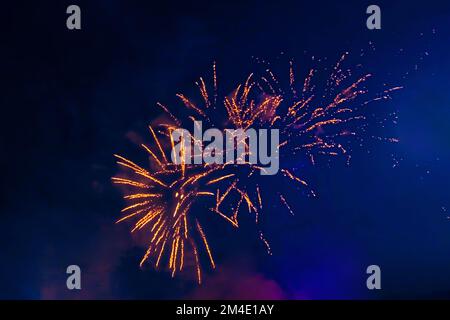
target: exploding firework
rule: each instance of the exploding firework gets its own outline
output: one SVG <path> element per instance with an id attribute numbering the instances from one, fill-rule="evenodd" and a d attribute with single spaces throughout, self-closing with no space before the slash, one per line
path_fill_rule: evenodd
<path id="1" fill-rule="evenodd" d="M 219 98 L 216 65 L 213 65 L 212 84 L 210 89 L 202 77 L 196 83 L 199 90 L 200 104 L 182 94 L 176 94 L 185 108 L 177 115 L 160 102 L 156 103 L 169 117 L 155 128 L 149 127 L 154 142 L 152 146 L 141 145 L 147 151 L 151 170 L 142 167 L 124 157 L 117 155 L 118 164 L 132 171 L 134 177 L 112 177 L 114 183 L 128 186 L 127 193 L 124 197 L 131 204 L 122 210 L 125 215 L 116 222 L 134 219 L 133 231 L 148 232 L 149 245 L 140 265 L 151 258 L 158 269 L 164 258 L 172 276 L 186 267 L 186 254 L 193 255 L 198 282 L 201 283 L 201 251 L 208 259 L 211 267 L 215 268 L 213 254 L 201 221 L 201 216 L 192 209 L 196 203 L 209 204 L 209 209 L 235 228 L 239 227 L 239 213 L 244 209 L 253 215 L 257 226 L 264 202 L 262 188 L 266 179 L 287 179 L 293 186 L 305 188 L 310 195 L 316 195 L 306 181 L 295 173 L 295 165 L 281 167 L 280 175 L 261 178 L 257 173 L 265 168 L 246 161 L 240 163 L 204 164 L 172 163 L 167 159 L 175 144 L 171 133 L 177 128 L 202 120 L 212 127 L 222 129 L 231 127 L 235 129 L 264 128 L 279 129 L 281 141 L 277 146 L 281 163 L 298 155 L 306 156 L 314 165 L 318 156 L 345 156 L 349 162 L 351 153 L 348 147 L 350 139 L 356 139 L 365 132 L 367 122 L 363 109 L 371 102 L 390 98 L 390 93 L 401 87 L 391 87 L 374 96 L 363 99 L 369 95 L 365 84 L 372 74 L 364 74 L 352 81 L 351 70 L 343 70 L 342 65 L 348 54 L 344 54 L 334 67 L 320 93 L 313 81 L 318 70 L 312 68 L 303 80 L 297 85 L 293 62 L 289 63 L 288 90 L 284 90 L 272 71 L 267 68 L 260 77 L 252 73 L 228 95 Z M 293 215 L 294 211 L 286 196 L 280 192 L 277 196 L 278 200 Z M 258 234 L 268 253 L 272 254 L 270 246 L 262 231 L 258 229 Z M 203 148 L 203 143 L 190 134 L 187 139 Z M 250 156 L 247 144 L 244 156 Z M 384 140 L 395 142 L 393 138 Z"/>

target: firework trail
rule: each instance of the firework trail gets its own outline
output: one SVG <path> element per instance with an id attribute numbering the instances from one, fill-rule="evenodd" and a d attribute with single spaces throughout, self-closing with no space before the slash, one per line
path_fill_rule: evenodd
<path id="1" fill-rule="evenodd" d="M 367 122 L 363 110 L 370 102 L 390 99 L 390 93 L 401 88 L 393 87 L 369 98 L 365 84 L 372 74 L 365 74 L 351 81 L 352 75 L 351 70 L 342 68 L 347 52 L 336 63 L 320 94 L 318 88 L 313 84 L 317 69 L 311 69 L 305 78 L 297 84 L 293 61 L 289 63 L 288 90 L 282 90 L 282 85 L 269 68 L 260 77 L 252 73 L 230 93 L 219 100 L 217 72 L 214 62 L 210 89 L 202 77 L 196 82 L 200 95 L 200 104 L 180 93 L 176 95 L 185 108 L 177 115 L 160 102 L 156 103 L 168 116 L 168 120 L 154 128 L 149 128 L 154 142 L 151 147 L 142 145 L 148 154 L 151 171 L 119 155 L 115 155 L 118 164 L 133 172 L 133 177 L 113 177 L 113 182 L 127 187 L 125 198 L 131 204 L 122 210 L 125 215 L 116 222 L 134 219 L 132 232 L 145 230 L 149 236 L 149 245 L 140 265 L 151 258 L 157 269 L 164 259 L 173 276 L 185 268 L 187 253 L 193 256 L 198 283 L 201 283 L 201 251 L 212 267 L 216 268 L 212 251 L 201 223 L 201 216 L 191 208 L 201 200 L 210 205 L 210 211 L 234 227 L 239 228 L 239 213 L 244 210 L 253 215 L 257 226 L 265 201 L 262 188 L 263 179 L 286 179 L 296 187 L 306 188 L 311 195 L 316 195 L 306 181 L 294 173 L 294 168 L 282 167 L 279 175 L 262 178 L 256 173 L 265 169 L 249 162 L 216 164 L 173 164 L 167 158 L 173 148 L 172 131 L 180 127 L 184 128 L 198 120 L 204 121 L 211 127 L 222 129 L 231 127 L 235 129 L 262 128 L 279 129 L 281 141 L 278 146 L 281 161 L 299 154 L 308 157 L 314 165 L 318 156 L 344 156 L 350 161 L 349 138 L 355 139 L 364 134 Z M 293 215 L 294 211 L 285 195 L 277 193 L 278 201 Z M 259 237 L 269 253 L 273 253 L 262 231 L 258 230 Z M 203 142 L 189 134 L 192 143 L 203 147 Z M 395 143 L 395 138 L 378 138 Z M 244 156 L 250 156 L 247 147 Z"/>

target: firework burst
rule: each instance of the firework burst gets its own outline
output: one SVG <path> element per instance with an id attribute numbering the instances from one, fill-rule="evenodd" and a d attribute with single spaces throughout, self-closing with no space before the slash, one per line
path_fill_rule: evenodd
<path id="1" fill-rule="evenodd" d="M 282 86 L 270 69 L 265 69 L 262 75 L 251 74 L 229 94 L 220 98 L 218 92 L 218 81 L 215 63 L 210 88 L 202 77 L 196 83 L 199 90 L 200 104 L 180 93 L 176 95 L 186 108 L 177 115 L 160 102 L 156 103 L 168 116 L 167 121 L 149 129 L 154 142 L 151 147 L 142 145 L 148 154 L 152 170 L 145 169 L 127 158 L 115 154 L 118 164 L 133 172 L 134 177 L 112 177 L 114 183 L 128 186 L 127 193 L 124 197 L 131 204 L 122 210 L 125 215 L 116 222 L 135 220 L 132 232 L 145 231 L 149 236 L 149 246 L 140 264 L 152 259 L 157 269 L 164 259 L 173 276 L 184 269 L 187 253 L 194 257 L 197 280 L 201 283 L 201 251 L 207 258 L 212 268 L 216 268 L 213 254 L 199 215 L 192 210 L 194 205 L 204 199 L 212 212 L 234 227 L 239 228 L 239 213 L 244 210 L 253 215 L 257 226 L 264 201 L 262 187 L 265 179 L 287 179 L 293 186 L 305 188 L 312 196 L 316 195 L 304 179 L 295 174 L 295 166 L 281 168 L 279 175 L 262 178 L 256 173 L 265 169 L 249 162 L 216 164 L 173 164 L 167 158 L 174 146 L 171 133 L 177 128 L 195 124 L 198 119 L 204 121 L 211 127 L 222 129 L 231 127 L 235 129 L 264 128 L 279 129 L 281 141 L 278 146 L 280 161 L 300 155 L 306 156 L 314 165 L 318 156 L 336 157 L 343 154 L 349 162 L 351 153 L 348 147 L 350 139 L 357 139 L 365 130 L 367 123 L 363 110 L 370 102 L 389 99 L 391 92 L 401 88 L 395 86 L 369 98 L 365 84 L 372 74 L 364 74 L 352 81 L 352 71 L 341 68 L 347 53 L 338 60 L 320 93 L 313 80 L 318 70 L 312 68 L 305 78 L 297 84 L 293 61 L 289 63 L 288 90 L 282 90 Z M 280 192 L 276 197 L 292 216 L 294 211 L 286 196 Z M 258 234 L 268 253 L 272 254 L 270 246 L 262 231 L 258 229 Z M 203 143 L 190 134 L 187 139 L 203 148 Z M 247 146 L 244 156 L 250 156 Z M 393 143 L 397 140 L 382 138 Z"/>

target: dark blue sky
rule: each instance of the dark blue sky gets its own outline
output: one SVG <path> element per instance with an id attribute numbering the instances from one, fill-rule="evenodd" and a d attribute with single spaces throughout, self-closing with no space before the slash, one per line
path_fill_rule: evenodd
<path id="1" fill-rule="evenodd" d="M 0 199 L 1 217 L 0 298 L 35 298 L 227 298 L 256 297 L 291 298 L 450 298 L 450 173 L 450 4 L 446 1 L 411 2 L 407 1 L 376 1 L 382 11 L 382 30 L 370 31 L 365 27 L 367 1 L 223 1 L 158 3 L 108 0 L 104 1 L 65 1 L 15 2 L 2 5 L 2 131 L 0 143 L 2 173 Z M 212 240 L 218 250 L 218 270 L 207 273 L 204 285 L 200 289 L 184 278 L 172 280 L 168 274 L 137 267 L 144 248 L 130 237 L 126 225 L 113 225 L 123 204 L 120 192 L 110 184 L 110 177 L 117 172 L 112 153 L 134 154 L 133 137 L 147 135 L 146 127 L 158 114 L 155 101 L 172 102 L 175 92 L 192 90 L 194 80 L 210 70 L 212 61 L 216 61 L 224 84 L 231 85 L 248 74 L 254 56 L 276 61 L 282 51 L 306 71 L 312 56 L 327 57 L 331 64 L 345 51 L 352 53 L 371 71 L 386 82 L 406 87 L 380 107 L 398 111 L 398 125 L 385 128 L 387 133 L 397 135 L 401 142 L 395 145 L 372 143 L 355 153 L 350 168 L 338 162 L 329 166 L 325 164 L 307 173 L 319 196 L 315 199 L 299 197 L 295 205 L 297 216 L 291 217 L 276 206 L 265 215 L 278 217 L 269 223 L 267 232 L 275 254 L 269 257 L 251 232 L 223 232 L 228 241 L 226 247 L 219 236 Z M 65 268 L 70 264 L 79 264 L 83 271 L 83 288 L 80 293 L 65 290 Z M 381 265 L 383 290 L 370 293 L 365 287 L 365 268 L 371 264 Z M 82 9 L 82 31 L 70 31 L 65 28 L 66 6 L 77 3 Z M 370 55 L 359 57 L 360 49 L 370 51 Z"/>

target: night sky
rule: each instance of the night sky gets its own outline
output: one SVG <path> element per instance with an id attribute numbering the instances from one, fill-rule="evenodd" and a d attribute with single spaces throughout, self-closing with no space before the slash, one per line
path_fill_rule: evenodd
<path id="1" fill-rule="evenodd" d="M 2 170 L 0 201 L 1 222 L 0 279 L 0 298 L 7 299 L 245 299 L 369 299 L 450 298 L 450 20 L 450 3 L 446 1 L 297 1 L 222 1 L 168 2 L 95 0 L 91 1 L 14 1 L 2 4 L 1 68 L 2 72 L 0 163 Z M 226 225 L 210 231 L 218 268 L 214 270 L 205 269 L 204 283 L 199 287 L 189 274 L 172 279 L 167 271 L 154 271 L 150 265 L 140 269 L 139 262 L 145 250 L 142 239 L 130 236 L 128 224 L 115 224 L 124 205 L 121 191 L 110 182 L 118 170 L 113 153 L 127 154 L 132 158 L 143 153 L 136 145 L 137 140 L 151 141 L 146 127 L 161 114 L 155 102 L 173 102 L 175 93 L 191 91 L 197 78 L 210 71 L 213 61 L 217 62 L 219 76 L 225 85 L 234 85 L 249 73 L 255 57 L 282 62 L 292 58 L 304 73 L 308 70 L 312 57 L 326 57 L 331 66 L 346 51 L 350 51 L 349 64 L 363 63 L 380 81 L 405 87 L 390 100 L 372 107 L 398 112 L 398 124 L 379 128 L 378 133 L 400 138 L 397 144 L 370 142 L 354 153 L 350 167 L 343 161 L 327 162 L 303 169 L 318 195 L 315 199 L 294 194 L 296 215 L 292 218 L 281 206 L 273 204 L 264 214 L 266 234 L 274 255 L 268 256 L 249 223 L 236 231 Z M 72 264 L 80 265 L 82 272 L 82 291 L 66 289 L 66 267 Z M 66 7 L 71 4 L 80 5 L 82 14 L 82 30 L 66 29 Z M 382 30 L 366 29 L 366 7 L 371 4 L 380 5 L 382 14 Z M 366 289 L 366 267 L 372 264 L 381 266 L 382 291 Z M 360 58 L 361 49 L 368 53 Z"/>

